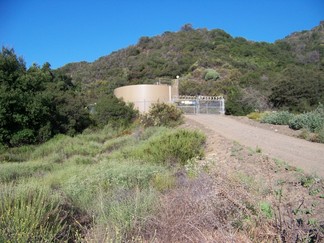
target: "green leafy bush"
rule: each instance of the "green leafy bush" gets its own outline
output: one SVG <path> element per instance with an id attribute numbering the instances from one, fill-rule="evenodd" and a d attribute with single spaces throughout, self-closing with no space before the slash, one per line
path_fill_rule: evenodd
<path id="1" fill-rule="evenodd" d="M 281 111 L 277 112 L 274 112 L 268 113 L 260 119 L 262 123 L 267 123 L 277 125 L 288 125 L 290 120 L 295 116 L 291 113 L 287 111 Z"/>
<path id="2" fill-rule="evenodd" d="M 312 132 L 315 132 L 321 130 L 324 126 L 324 106 L 321 104 L 313 111 L 297 115 L 292 119 L 290 120 L 289 125 L 290 128 L 297 130 L 304 128 Z"/>
<path id="3" fill-rule="evenodd" d="M 322 127 L 324 123 L 324 119 L 319 114 L 309 113 L 303 113 L 305 114 L 296 115 L 289 123 L 289 127 L 295 130 L 298 130 L 304 128 L 312 132 L 313 132 Z"/>
<path id="4" fill-rule="evenodd" d="M 227 115 L 235 115 L 239 116 L 246 115 L 254 111 L 258 108 L 256 107 L 250 103 L 248 103 L 244 102 L 244 93 L 243 89 L 238 86 L 230 86 L 226 88 L 226 94 L 227 92 L 226 99 L 226 103 L 225 107 L 226 111 L 225 111 Z"/>
<path id="5" fill-rule="evenodd" d="M 205 81 L 211 80 L 215 80 L 214 81 L 220 78 L 220 75 L 216 70 L 212 69 L 207 69 L 205 72 L 204 77 Z"/>
<path id="6" fill-rule="evenodd" d="M 317 137 L 316 138 L 317 142 L 322 143 L 324 143 L 324 125 L 322 128 L 317 131 Z"/>
<path id="7" fill-rule="evenodd" d="M 145 127 L 154 126 L 159 126 L 174 127 L 181 124 L 183 121 L 183 112 L 174 105 L 170 104 L 162 103 L 157 103 L 152 105 L 148 113 L 141 115 L 141 122 Z"/>
<path id="8" fill-rule="evenodd" d="M 10 140 L 10 144 L 14 146 L 22 144 L 30 144 L 35 142 L 35 140 L 36 140 L 34 135 L 34 131 L 30 129 L 23 129 L 13 134 Z"/>
<path id="9" fill-rule="evenodd" d="M 266 115 L 262 117 L 260 121 L 264 123 L 274 124 L 279 125 L 289 125 L 290 128 L 296 130 L 303 129 L 299 137 L 311 141 L 323 143 L 324 141 L 324 106 L 321 104 L 313 111 L 301 114 L 295 115 L 286 111 L 274 112 L 270 113 L 266 113 Z M 255 115 L 251 113 L 251 117 L 254 117 Z"/>
<path id="10" fill-rule="evenodd" d="M 122 100 L 117 98 L 113 95 L 108 95 L 110 96 L 105 96 L 100 99 L 97 103 L 95 107 L 95 111 L 93 115 L 95 122 L 99 127 L 103 127 L 109 123 L 120 126 L 124 125 L 128 125 L 137 117 L 138 113 L 134 108 L 132 104 L 127 104 Z"/>
<path id="11" fill-rule="evenodd" d="M 151 139 L 141 147 L 135 150 L 134 150 L 124 154 L 128 157 L 131 156 L 150 162 L 169 165 L 170 164 L 186 164 L 188 160 L 194 157 L 203 157 L 203 146 L 205 142 L 205 136 L 201 133 L 197 131 L 190 131 L 182 129 L 172 132 L 168 132 L 160 135 Z"/>

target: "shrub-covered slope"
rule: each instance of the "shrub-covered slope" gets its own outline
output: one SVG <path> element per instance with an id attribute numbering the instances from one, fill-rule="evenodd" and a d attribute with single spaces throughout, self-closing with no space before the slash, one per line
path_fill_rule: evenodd
<path id="1" fill-rule="evenodd" d="M 176 75 L 180 75 L 180 93 L 191 95 L 225 95 L 227 100 L 227 112 L 234 114 L 243 114 L 255 109 L 266 109 L 272 106 L 298 111 L 309 110 L 324 101 L 324 79 L 323 74 L 324 58 L 324 22 L 311 30 L 294 33 L 274 43 L 258 42 L 249 41 L 241 37 L 234 38 L 221 29 L 210 30 L 204 29 L 183 28 L 177 32 L 166 32 L 156 37 L 141 37 L 136 45 L 130 46 L 102 57 L 92 63 L 81 62 L 68 64 L 61 68 L 64 73 L 70 75 L 75 82 L 81 82 L 89 100 L 94 100 L 101 93 L 111 92 L 114 88 L 125 85 L 143 83 L 154 83 L 159 80 L 163 82 L 170 82 Z"/>

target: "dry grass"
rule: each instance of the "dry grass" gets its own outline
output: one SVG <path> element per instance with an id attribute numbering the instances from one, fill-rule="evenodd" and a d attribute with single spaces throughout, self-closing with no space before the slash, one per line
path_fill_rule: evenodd
<path id="1" fill-rule="evenodd" d="M 134 233 L 141 242 L 169 242 L 322 242 L 324 238 L 324 185 L 322 180 L 313 175 L 307 175 L 298 169 L 288 165 L 283 161 L 272 159 L 267 156 L 257 152 L 253 149 L 244 147 L 237 143 L 233 143 L 209 132 L 206 149 L 209 153 L 204 160 L 198 161 L 196 166 L 191 166 L 197 171 L 195 179 L 187 175 L 193 174 L 184 170 L 177 173 L 177 186 L 161 196 L 158 213 L 146 219 L 146 223 L 138 227 L 138 231 Z"/>
<path id="2" fill-rule="evenodd" d="M 209 242 L 213 241 L 222 242 L 242 242 L 247 240 L 245 236 L 240 234 L 232 225 L 236 220 L 241 219 L 244 214 L 241 213 L 240 204 L 232 200 L 224 190 L 220 190 L 210 177 L 205 174 L 201 174 L 197 179 L 189 180 L 180 175 L 180 182 L 178 188 L 163 196 L 160 207 L 160 213 L 150 219 L 144 232 L 145 238 L 149 239 L 154 237 L 156 242 Z"/>

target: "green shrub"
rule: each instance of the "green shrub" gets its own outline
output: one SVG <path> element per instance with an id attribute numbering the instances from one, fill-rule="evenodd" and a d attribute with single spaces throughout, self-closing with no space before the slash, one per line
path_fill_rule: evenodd
<path id="1" fill-rule="evenodd" d="M 248 118 L 254 120 L 259 121 L 268 113 L 262 112 L 252 112 L 247 115 Z"/>
<path id="2" fill-rule="evenodd" d="M 324 143 L 324 125 L 322 128 L 317 131 L 317 142 L 322 143 Z"/>
<path id="3" fill-rule="evenodd" d="M 297 115 L 293 118 L 291 120 L 289 123 L 289 127 L 292 129 L 297 130 L 299 130 L 303 128 L 305 123 L 306 117 L 304 114 L 299 114 L 301 115 Z"/>
<path id="4" fill-rule="evenodd" d="M 212 69 L 206 69 L 204 76 L 205 81 L 211 80 L 215 80 L 214 81 L 220 78 L 220 75 L 216 70 Z"/>
<path id="5" fill-rule="evenodd" d="M 160 126 L 173 127 L 179 125 L 183 122 L 183 112 L 174 105 L 170 104 L 162 103 L 157 103 L 152 105 L 148 113 L 141 115 L 141 122 L 145 127 L 154 126 Z"/>
<path id="6" fill-rule="evenodd" d="M 260 119 L 262 123 L 267 123 L 277 125 L 288 125 L 290 120 L 295 116 L 291 113 L 287 111 L 281 111 L 277 112 L 274 112 L 268 113 Z"/>
<path id="7" fill-rule="evenodd" d="M 95 110 L 93 114 L 93 118 L 95 122 L 99 127 L 103 127 L 109 123 L 115 126 L 126 126 L 130 124 L 138 115 L 138 111 L 134 110 L 133 104 L 128 104 L 112 95 L 110 95 L 101 98 L 97 103 L 95 107 Z"/>
<path id="8" fill-rule="evenodd" d="M 316 130 L 321 128 L 324 124 L 324 117 L 321 117 L 321 115 L 310 112 L 302 114 L 298 115 L 297 115 L 292 119 L 291 119 L 289 123 L 289 127 L 295 130 L 298 130 L 304 128 L 312 132 L 316 131 Z"/>
<path id="9" fill-rule="evenodd" d="M 322 104 L 321 104 L 313 111 L 297 115 L 294 118 L 290 120 L 289 125 L 290 128 L 297 130 L 304 128 L 312 132 L 315 132 L 321 130 L 324 126 L 324 109 Z"/>
<path id="10" fill-rule="evenodd" d="M 273 210 L 270 203 L 262 201 L 260 203 L 260 209 L 263 215 L 267 217 L 269 219 L 271 219 L 273 216 Z"/>
<path id="11" fill-rule="evenodd" d="M 23 129 L 13 134 L 10 140 L 10 144 L 13 146 L 18 146 L 24 144 L 30 144 L 35 143 L 36 138 L 35 137 L 34 131 L 30 129 Z"/>
<path id="12" fill-rule="evenodd" d="M 1 123 L 0 132 L 0 143 L 4 144 L 10 147 L 28 144 L 40 143 L 46 141 L 55 135 L 61 133 L 72 135 L 81 132 L 90 125 L 89 112 L 84 108 L 86 104 L 81 93 L 73 81 L 58 70 L 51 70 L 49 63 L 45 63 L 41 68 L 36 63 L 27 69 L 24 60 L 16 55 L 13 49 L 2 48 L 0 51 L 0 73 L 1 79 L 0 96 L 0 119 Z"/>
<path id="13" fill-rule="evenodd" d="M 197 131 L 190 131 L 181 129 L 178 130 L 162 134 L 160 136 L 154 137 L 144 144 L 138 149 L 126 152 L 124 156 L 128 157 L 131 156 L 150 162 L 169 165 L 178 163 L 184 165 L 185 165 L 188 160 L 194 157 L 203 157 L 203 146 L 206 138 L 203 134 Z"/>
<path id="14" fill-rule="evenodd" d="M 246 115 L 254 111 L 260 107 L 255 107 L 255 104 L 251 104 L 250 102 L 245 102 L 244 99 L 244 92 L 242 88 L 237 86 L 229 86 L 224 88 L 227 94 L 226 97 L 226 103 L 225 107 L 226 111 L 225 111 L 227 115 L 231 115 L 242 116 Z"/>

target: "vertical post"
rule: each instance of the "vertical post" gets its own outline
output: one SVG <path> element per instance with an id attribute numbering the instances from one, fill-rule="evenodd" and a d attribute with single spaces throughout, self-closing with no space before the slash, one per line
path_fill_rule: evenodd
<path id="1" fill-rule="evenodd" d="M 196 114 L 200 113 L 199 112 L 199 104 L 198 97 L 196 97 L 195 104 L 196 110 Z"/>
<path id="2" fill-rule="evenodd" d="M 225 114 L 225 102 L 224 98 L 222 98 L 220 99 L 221 105 L 220 114 L 223 115 Z"/>

